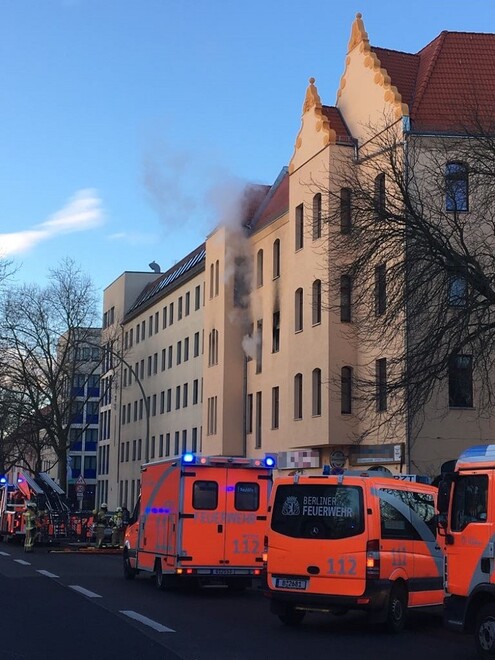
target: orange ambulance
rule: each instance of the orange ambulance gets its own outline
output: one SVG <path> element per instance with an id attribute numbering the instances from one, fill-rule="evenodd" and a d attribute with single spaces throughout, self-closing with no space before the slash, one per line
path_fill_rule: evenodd
<path id="1" fill-rule="evenodd" d="M 183 581 L 201 584 L 225 584 L 234 589 L 240 589 L 250 585 L 253 578 L 262 575 L 263 540 L 266 529 L 267 509 L 275 460 L 270 456 L 258 459 L 219 456 L 215 457 L 199 456 L 187 453 L 181 457 L 143 465 L 141 469 L 141 494 L 126 531 L 123 550 L 124 576 L 130 580 L 140 571 L 154 573 L 157 588 L 164 590 Z"/>
<path id="2" fill-rule="evenodd" d="M 352 610 L 366 610 L 372 622 L 383 622 L 392 633 L 403 629 L 408 607 L 441 606 L 444 594 L 442 580 L 443 562 L 442 553 L 436 539 L 435 505 L 437 489 L 429 484 L 403 480 L 389 476 L 377 476 L 377 472 L 348 472 L 338 475 L 314 475 L 280 478 L 275 481 L 269 505 L 266 550 L 265 595 L 271 600 L 271 609 L 285 625 L 295 625 L 301 622 L 307 612 L 317 611 L 339 614 Z"/>

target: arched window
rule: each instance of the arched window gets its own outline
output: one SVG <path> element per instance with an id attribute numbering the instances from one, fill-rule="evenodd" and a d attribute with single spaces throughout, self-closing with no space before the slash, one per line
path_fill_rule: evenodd
<path id="1" fill-rule="evenodd" d="M 295 331 L 299 332 L 303 330 L 303 288 L 298 288 L 295 293 Z"/>
<path id="2" fill-rule="evenodd" d="M 210 266 L 210 288 L 209 297 L 213 299 L 214 293 L 214 265 L 213 262 Z"/>
<path id="3" fill-rule="evenodd" d="M 294 419 L 302 419 L 303 415 L 303 377 L 301 373 L 298 373 L 294 378 Z"/>
<path id="4" fill-rule="evenodd" d="M 259 287 L 263 286 L 263 251 L 261 248 L 257 253 L 256 273 L 257 277 L 256 276 L 257 282 L 257 287 Z"/>
<path id="5" fill-rule="evenodd" d="M 313 198 L 313 214 L 312 233 L 313 241 L 321 237 L 322 229 L 322 200 L 321 193 L 317 193 Z"/>
<path id="6" fill-rule="evenodd" d="M 208 360 L 208 365 L 211 366 L 218 364 L 218 331 L 214 328 L 209 335 Z"/>
<path id="7" fill-rule="evenodd" d="M 350 275 L 345 274 L 341 276 L 340 284 L 341 306 L 341 322 L 351 322 L 352 318 L 352 280 Z"/>
<path id="8" fill-rule="evenodd" d="M 461 162 L 450 162 L 446 164 L 445 178 L 446 198 L 446 211 L 452 212 L 459 211 L 468 211 L 469 207 L 468 200 L 468 168 L 466 164 Z"/>
<path id="9" fill-rule="evenodd" d="M 383 219 L 385 214 L 386 208 L 386 197 L 385 174 L 381 173 L 375 178 L 374 185 L 374 198 L 375 220 L 378 221 Z"/>
<path id="10" fill-rule="evenodd" d="M 314 280 L 312 287 L 312 324 L 316 325 L 321 323 L 321 307 L 322 303 L 321 298 L 321 280 Z"/>
<path id="11" fill-rule="evenodd" d="M 322 409 L 322 399 L 321 376 L 321 370 L 318 368 L 313 370 L 312 375 L 312 416 L 320 416 Z"/>
<path id="12" fill-rule="evenodd" d="M 352 410 L 352 367 L 348 366 L 344 366 L 341 370 L 341 414 L 351 414 Z"/>
<path id="13" fill-rule="evenodd" d="M 215 296 L 219 296 L 219 260 L 217 260 L 215 264 Z"/>
<path id="14" fill-rule="evenodd" d="M 273 244 L 273 279 L 280 277 L 280 240 L 276 239 Z"/>
<path id="15" fill-rule="evenodd" d="M 340 194 L 340 229 L 342 234 L 350 234 L 352 226 L 351 205 L 351 188 L 342 188 Z"/>

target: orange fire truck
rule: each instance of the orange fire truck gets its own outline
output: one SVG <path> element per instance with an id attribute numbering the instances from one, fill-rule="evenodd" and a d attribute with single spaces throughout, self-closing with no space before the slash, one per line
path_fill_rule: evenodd
<path id="1" fill-rule="evenodd" d="M 276 463 L 272 456 L 258 459 L 235 457 L 206 457 L 187 453 L 181 457 L 143 465 L 141 469 L 141 494 L 126 531 L 123 552 L 124 576 L 131 580 L 140 570 L 155 574 L 156 587 L 163 590 L 185 581 L 198 584 L 224 584 L 234 589 L 241 589 L 250 585 L 253 578 L 261 575 L 263 543 L 265 531 L 268 500 L 272 482 L 272 469 Z"/>
<path id="2" fill-rule="evenodd" d="M 444 602 L 445 623 L 448 628 L 473 634 L 478 654 L 481 658 L 495 658 L 495 445 L 482 445 L 472 447 L 463 452 L 458 459 L 444 466 L 442 479 L 439 484 L 438 503 L 438 514 L 439 531 L 445 546 L 445 565 L 444 578 L 447 595 Z"/>

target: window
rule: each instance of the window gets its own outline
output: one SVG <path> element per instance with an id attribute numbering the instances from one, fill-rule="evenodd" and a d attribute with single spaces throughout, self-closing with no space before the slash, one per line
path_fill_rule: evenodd
<path id="1" fill-rule="evenodd" d="M 214 265 L 213 262 L 210 266 L 210 296 L 209 294 L 210 299 L 214 297 Z"/>
<path id="2" fill-rule="evenodd" d="M 190 313 L 190 292 L 186 292 L 185 297 L 185 316 L 188 316 Z"/>
<path id="3" fill-rule="evenodd" d="M 169 306 L 169 325 L 172 325 L 174 321 L 174 304 L 172 301 Z"/>
<path id="4" fill-rule="evenodd" d="M 147 363 L 147 375 L 149 378 L 152 374 L 152 356 L 148 356 Z"/>
<path id="5" fill-rule="evenodd" d="M 166 329 L 167 325 L 167 307 L 165 306 L 162 311 L 162 329 Z"/>
<path id="6" fill-rule="evenodd" d="M 377 411 L 387 411 L 387 381 L 386 358 L 382 358 L 377 360 L 376 361 L 376 391 Z"/>
<path id="7" fill-rule="evenodd" d="M 295 332 L 299 332 L 303 330 L 303 288 L 298 288 L 295 293 Z"/>
<path id="8" fill-rule="evenodd" d="M 219 260 L 217 260 L 215 264 L 215 296 L 219 296 Z"/>
<path id="9" fill-rule="evenodd" d="M 303 204 L 301 204 L 295 208 L 295 249 L 298 250 L 302 249 L 304 244 L 304 213 Z"/>
<path id="10" fill-rule="evenodd" d="M 262 369 L 262 339 L 263 321 L 258 319 L 257 323 L 256 344 L 256 372 L 257 374 L 261 373 Z"/>
<path id="11" fill-rule="evenodd" d="M 303 378 L 302 374 L 298 373 L 294 378 L 294 420 L 302 419 L 303 415 Z"/>
<path id="12" fill-rule="evenodd" d="M 351 276 L 346 274 L 341 276 L 340 283 L 340 294 L 341 298 L 340 311 L 340 318 L 341 322 L 351 322 L 352 318 L 352 283 Z"/>
<path id="13" fill-rule="evenodd" d="M 194 482 L 193 487 L 193 508 L 197 510 L 213 510 L 217 508 L 218 502 L 218 483 L 214 481 L 209 481 L 199 480 Z"/>
<path id="14" fill-rule="evenodd" d="M 217 432 L 217 397 L 208 397 L 207 408 L 207 435 L 215 435 Z"/>
<path id="15" fill-rule="evenodd" d="M 271 429 L 279 429 L 279 418 L 280 394 L 280 390 L 278 386 L 272 388 L 272 420 Z"/>
<path id="16" fill-rule="evenodd" d="M 177 387 L 176 385 L 175 409 L 177 409 L 175 410 L 180 409 L 180 404 L 181 388 L 179 384 Z"/>
<path id="17" fill-rule="evenodd" d="M 280 240 L 276 239 L 273 244 L 273 279 L 280 277 Z"/>
<path id="18" fill-rule="evenodd" d="M 208 362 L 208 366 L 212 366 L 218 364 L 218 331 L 214 328 L 209 335 L 209 351 L 208 355 L 209 357 Z"/>
<path id="19" fill-rule="evenodd" d="M 314 280 L 312 287 L 312 324 L 317 325 L 321 323 L 321 280 Z"/>
<path id="20" fill-rule="evenodd" d="M 177 342 L 176 357 L 176 364 L 179 365 L 181 364 L 182 360 L 182 342 L 180 341 Z"/>
<path id="21" fill-rule="evenodd" d="M 198 437 L 198 431 L 197 427 L 192 427 L 192 431 L 191 451 L 195 453 L 198 449 L 198 441 L 197 443 Z"/>
<path id="22" fill-rule="evenodd" d="M 159 411 L 160 409 L 160 414 L 164 414 L 165 410 L 165 391 L 161 391 L 160 394 L 160 406 Z"/>
<path id="23" fill-rule="evenodd" d="M 170 456 L 170 433 L 166 433 L 165 440 L 165 456 Z"/>
<path id="24" fill-rule="evenodd" d="M 163 434 L 160 434 L 159 437 L 159 443 L 158 450 L 158 454 L 160 458 L 163 457 L 164 453 L 164 439 Z"/>
<path id="25" fill-rule="evenodd" d="M 151 337 L 153 334 L 153 316 L 151 316 L 149 317 L 148 326 L 148 337 Z"/>
<path id="26" fill-rule="evenodd" d="M 194 340 L 193 355 L 194 357 L 198 357 L 199 355 L 199 338 L 200 340 L 199 332 L 196 332 L 194 335 Z"/>
<path id="27" fill-rule="evenodd" d="M 176 431 L 174 435 L 174 454 L 177 455 L 179 454 L 179 447 L 180 435 L 179 431 Z"/>
<path id="28" fill-rule="evenodd" d="M 351 205 L 351 188 L 342 188 L 340 192 L 340 228 L 341 234 L 350 234 L 352 226 Z"/>
<path id="29" fill-rule="evenodd" d="M 177 316 L 178 320 L 181 320 L 183 316 L 183 298 L 181 295 L 178 299 L 178 303 Z"/>
<path id="30" fill-rule="evenodd" d="M 183 386 L 183 407 L 187 407 L 188 405 L 188 383 L 185 383 Z"/>
<path id="31" fill-rule="evenodd" d="M 344 366 L 341 370 L 341 414 L 352 414 L 352 368 L 349 366 Z"/>
<path id="32" fill-rule="evenodd" d="M 173 360 L 173 349 L 171 344 L 168 348 L 168 368 L 170 369 L 172 368 Z"/>
<path id="33" fill-rule="evenodd" d="M 258 391 L 256 394 L 256 414 L 255 437 L 255 448 L 261 448 L 262 444 L 262 392 Z"/>
<path id="34" fill-rule="evenodd" d="M 166 348 L 163 348 L 161 354 L 161 369 L 163 372 L 166 368 Z"/>
<path id="35" fill-rule="evenodd" d="M 198 402 L 199 388 L 199 383 L 198 379 L 194 379 L 193 382 L 193 399 L 192 401 L 193 405 L 197 404 Z"/>
<path id="36" fill-rule="evenodd" d="M 187 430 L 183 430 L 182 433 L 182 453 L 185 453 L 187 450 Z"/>
<path id="37" fill-rule="evenodd" d="M 322 233 L 322 200 L 321 193 L 317 193 L 313 198 L 313 211 L 312 234 L 313 240 L 320 238 Z"/>
<path id="38" fill-rule="evenodd" d="M 452 307 L 465 307 L 467 303 L 468 286 L 466 277 L 462 273 L 453 271 L 455 272 L 450 273 L 448 279 L 448 305 Z"/>
<path id="39" fill-rule="evenodd" d="M 170 388 L 167 389 L 166 400 L 166 411 L 169 412 L 171 411 L 172 405 L 172 389 Z"/>
<path id="40" fill-rule="evenodd" d="M 321 370 L 317 368 L 312 371 L 312 416 L 321 416 L 321 400 L 322 396 L 321 379 Z"/>
<path id="41" fill-rule="evenodd" d="M 486 523 L 487 519 L 488 487 L 488 475 L 471 475 L 461 476 L 455 483 L 454 488 L 452 508 L 452 531 L 461 531 L 470 523 Z"/>
<path id="42" fill-rule="evenodd" d="M 274 353 L 279 352 L 280 348 L 280 311 L 273 312 L 272 329 L 272 352 Z"/>
<path id="43" fill-rule="evenodd" d="M 154 316 L 155 321 L 154 324 L 155 326 L 154 331 L 156 335 L 159 331 L 159 312 L 155 312 L 155 318 Z"/>
<path id="44" fill-rule="evenodd" d="M 383 219 L 385 214 L 386 206 L 385 174 L 381 173 L 375 178 L 374 185 L 374 204 L 375 220 L 378 221 Z"/>
<path id="45" fill-rule="evenodd" d="M 252 482 L 239 482 L 235 485 L 234 498 L 234 506 L 237 511 L 257 511 L 259 507 L 259 484 Z"/>
<path id="46" fill-rule="evenodd" d="M 194 307 L 195 311 L 199 310 L 200 306 L 201 294 L 201 289 L 199 284 L 195 288 L 195 305 Z"/>
<path id="47" fill-rule="evenodd" d="M 257 287 L 263 286 L 263 250 L 261 249 L 257 251 L 256 266 L 256 275 Z"/>
<path id="48" fill-rule="evenodd" d="M 452 212 L 461 211 L 465 212 L 469 210 L 468 185 L 468 169 L 466 164 L 458 162 L 450 162 L 446 164 L 445 178 L 446 198 L 446 211 Z"/>
<path id="49" fill-rule="evenodd" d="M 189 359 L 189 337 L 186 337 L 184 340 L 184 361 L 188 361 Z"/>
<path id="50" fill-rule="evenodd" d="M 375 315 L 378 316 L 382 315 L 386 310 L 387 305 L 386 288 L 386 267 L 385 263 L 375 267 Z"/>
<path id="51" fill-rule="evenodd" d="M 251 435 L 253 426 L 253 394 L 247 394 L 246 411 L 246 433 Z"/>
<path id="52" fill-rule="evenodd" d="M 472 366 L 472 356 L 468 355 L 451 355 L 449 362 L 449 406 L 452 408 L 469 408 L 473 407 L 473 389 Z"/>

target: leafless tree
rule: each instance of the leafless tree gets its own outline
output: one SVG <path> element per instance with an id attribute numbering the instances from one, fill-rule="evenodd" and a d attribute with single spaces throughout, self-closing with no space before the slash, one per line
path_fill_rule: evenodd
<path id="1" fill-rule="evenodd" d="M 72 260 L 67 259 L 51 270 L 47 286 L 30 285 L 10 286 L 0 300 L 1 393 L 17 392 L 20 405 L 17 428 L 12 431 L 12 437 L 23 440 L 17 446 L 17 453 L 22 450 L 24 462 L 30 465 L 34 458 L 35 468 L 39 469 L 39 459 L 44 448 L 50 447 L 57 457 L 59 481 L 64 488 L 67 483 L 67 453 L 75 439 L 70 433 L 70 427 L 81 404 L 80 393 L 75 386 L 76 379 L 81 373 L 88 377 L 97 370 L 100 360 L 97 329 L 97 297 L 90 279 L 82 273 Z"/>
<path id="2" fill-rule="evenodd" d="M 380 427 L 393 433 L 397 420 L 420 425 L 425 404 L 438 394 L 439 382 L 445 389 L 444 409 L 460 404 L 472 405 L 468 370 L 475 374 L 475 405 L 481 411 L 488 410 L 494 399 L 495 333 L 495 132 L 486 121 L 475 121 L 472 114 L 469 127 L 461 126 L 451 135 L 422 135 L 403 130 L 402 122 L 385 122 L 386 129 L 369 128 L 370 139 L 354 149 L 342 149 L 329 174 L 329 192 L 314 182 L 308 184 L 314 192 L 326 193 L 328 201 L 329 298 L 333 312 L 342 315 L 343 331 L 357 350 L 360 362 L 353 376 L 353 394 L 362 422 L 361 436 Z M 386 379 L 377 382 L 376 361 L 381 354 L 387 358 Z M 452 382 L 453 360 L 466 377 Z M 388 397 L 388 404 L 376 415 L 379 396 Z"/>

